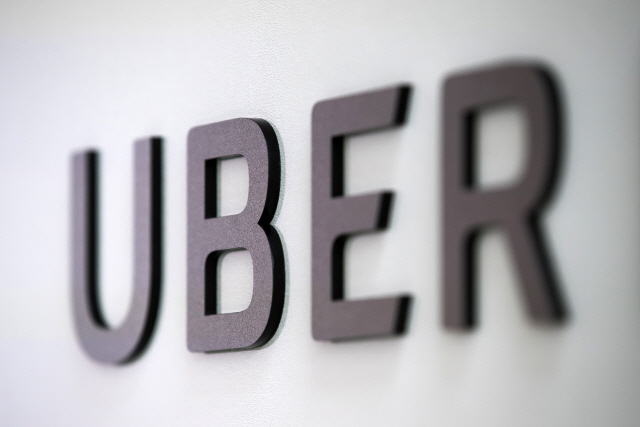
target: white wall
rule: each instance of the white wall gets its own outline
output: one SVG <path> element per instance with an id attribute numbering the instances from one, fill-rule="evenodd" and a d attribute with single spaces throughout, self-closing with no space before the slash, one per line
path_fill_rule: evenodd
<path id="1" fill-rule="evenodd" d="M 3 0 L 0 4 L 0 416 L 1 425 L 350 425 L 623 426 L 640 424 L 640 126 L 640 3 L 633 1 L 352 1 L 297 2 L 187 1 L 50 1 Z M 470 335 L 447 332 L 440 324 L 440 105 L 443 78 L 453 71 L 510 59 L 541 59 L 556 72 L 564 99 L 566 141 L 561 175 L 543 223 L 572 317 L 563 328 L 540 328 L 527 319 L 508 248 L 499 232 L 482 239 L 480 269 L 480 327 Z M 276 127 L 284 156 L 283 200 L 275 224 L 284 239 L 287 254 L 288 292 L 284 319 L 276 340 L 261 350 L 215 354 L 192 354 L 186 350 L 186 132 L 193 126 L 238 117 L 263 117 Z M 348 293 L 350 297 L 409 292 L 415 297 L 408 334 L 402 338 L 337 344 L 313 341 L 310 330 L 310 117 L 312 105 L 320 99 L 386 86 L 405 81 L 415 86 L 408 123 L 402 129 L 354 139 L 348 149 L 348 188 L 350 192 L 391 188 L 398 193 L 390 228 L 385 233 L 355 239 L 349 250 Z M 125 368 L 100 365 L 85 357 L 75 339 L 70 301 L 69 254 L 70 154 L 91 145 L 102 151 L 102 295 L 107 318 L 115 324 L 124 317 L 130 292 L 132 237 L 132 139 L 149 135 L 165 136 L 165 239 L 164 292 L 157 332 L 145 356 Z M 488 146 L 482 159 L 488 181 L 518 169 L 512 135 L 518 136 L 517 118 L 509 111 L 487 115 Z M 240 179 L 241 167 L 229 167 L 228 180 Z M 248 260 L 239 256 L 230 268 L 246 268 Z"/>

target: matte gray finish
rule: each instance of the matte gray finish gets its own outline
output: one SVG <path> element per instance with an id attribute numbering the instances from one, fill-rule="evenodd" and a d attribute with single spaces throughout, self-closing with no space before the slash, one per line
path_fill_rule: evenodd
<path id="1" fill-rule="evenodd" d="M 271 224 L 278 203 L 280 188 L 280 153 L 276 135 L 270 124 L 263 120 L 241 118 L 193 128 L 188 135 L 188 279 L 188 301 L 187 346 L 192 353 L 254 348 L 266 344 L 275 334 L 283 314 L 285 291 L 285 268 L 282 244 L 277 231 Z M 218 262 L 225 251 L 245 249 L 251 254 L 253 265 L 253 294 L 249 307 L 242 312 L 218 314 Z M 244 156 L 247 162 L 249 174 L 249 188 L 247 205 L 240 214 L 217 217 L 217 178 L 218 160 L 239 155 Z"/>
<path id="2" fill-rule="evenodd" d="M 389 192 L 343 197 L 343 180 L 344 168 L 343 159 L 345 138 L 349 136 L 399 126 L 404 124 L 410 89 L 407 85 L 319 102 L 313 107 L 312 120 L 312 333 L 315 340 L 341 340 L 402 334 L 406 326 L 410 297 L 405 295 L 394 297 L 347 301 L 344 297 L 344 250 L 347 237 L 357 234 L 385 229 L 388 223 L 393 193 Z"/>
<path id="3" fill-rule="evenodd" d="M 508 64 L 503 66 L 458 74 L 446 79 L 444 90 L 443 201 L 444 205 L 443 220 L 444 325 L 451 328 L 470 328 L 475 322 L 474 297 L 474 243 L 481 228 L 488 226 L 500 226 L 506 231 L 512 248 L 529 314 L 536 321 L 557 322 L 564 317 L 565 311 L 546 251 L 538 224 L 539 213 L 550 195 L 556 176 L 558 161 L 560 118 L 557 92 L 551 75 L 540 66 L 523 64 Z M 499 103 L 514 103 L 522 107 L 528 118 L 528 152 L 526 171 L 517 183 L 511 187 L 489 191 L 481 191 L 475 188 L 473 122 L 479 109 Z"/>
<path id="4" fill-rule="evenodd" d="M 72 275 L 73 307 L 76 329 L 81 345 L 88 355 L 99 362 L 117 364 L 129 362 L 140 356 L 150 342 L 157 318 L 161 292 L 162 216 L 161 140 L 157 138 L 139 139 L 135 144 L 134 167 L 135 181 L 134 194 L 134 270 L 133 293 L 129 312 L 123 324 L 115 329 L 109 327 L 101 311 L 98 294 L 98 154 L 95 150 L 76 153 L 72 159 Z"/>

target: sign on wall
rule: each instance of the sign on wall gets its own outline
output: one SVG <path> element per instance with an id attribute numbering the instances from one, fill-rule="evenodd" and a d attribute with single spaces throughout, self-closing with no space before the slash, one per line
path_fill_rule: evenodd
<path id="1" fill-rule="evenodd" d="M 637 425 L 640 415 L 636 399 L 640 392 L 640 215 L 640 3 L 620 1 L 510 2 L 435 1 L 301 2 L 202 1 L 150 3 L 134 2 L 4 2 L 0 7 L 0 292 L 0 425 L 487 425 Z"/>

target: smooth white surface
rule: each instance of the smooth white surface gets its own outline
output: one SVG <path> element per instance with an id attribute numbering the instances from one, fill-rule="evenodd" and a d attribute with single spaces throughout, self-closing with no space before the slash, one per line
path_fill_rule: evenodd
<path id="1" fill-rule="evenodd" d="M 475 160 L 476 168 L 475 184 L 479 189 L 487 190 L 510 186 L 516 184 L 518 179 L 522 177 L 525 172 L 526 162 L 526 148 L 528 143 L 527 130 L 529 125 L 526 115 L 522 109 L 514 105 L 507 104 L 486 108 L 478 116 L 474 123 L 476 154 Z"/>
<path id="2" fill-rule="evenodd" d="M 640 422 L 640 81 L 640 4 L 636 1 L 398 1 L 252 2 L 50 1 L 4 0 L 0 8 L 0 425 L 314 425 L 635 426 Z M 470 335 L 447 332 L 440 326 L 440 110 L 442 79 L 451 72 L 512 59 L 538 59 L 553 68 L 562 91 L 566 135 L 561 175 L 543 224 L 572 316 L 564 328 L 539 328 L 526 319 L 508 247 L 499 232 L 482 240 L 480 263 L 480 327 Z M 284 180 L 281 205 L 275 223 L 285 242 L 288 278 L 287 307 L 277 339 L 261 350 L 218 354 L 190 354 L 186 348 L 186 157 L 186 134 L 190 127 L 238 117 L 260 117 L 274 124 L 282 145 Z M 348 252 L 347 295 L 360 297 L 409 291 L 415 297 L 408 334 L 404 338 L 339 344 L 314 342 L 310 330 L 310 116 L 313 104 L 322 99 L 408 81 L 414 88 L 407 125 L 398 130 L 354 139 L 348 153 L 348 193 L 390 188 L 397 194 L 389 231 L 353 240 Z M 165 139 L 165 257 L 163 299 L 157 332 L 147 354 L 129 367 L 100 366 L 87 358 L 76 343 L 71 315 L 69 265 L 69 164 L 71 152 L 93 145 L 102 151 L 101 258 L 102 295 L 107 318 L 115 324 L 125 317 L 131 285 L 131 171 L 133 138 L 161 134 Z"/>

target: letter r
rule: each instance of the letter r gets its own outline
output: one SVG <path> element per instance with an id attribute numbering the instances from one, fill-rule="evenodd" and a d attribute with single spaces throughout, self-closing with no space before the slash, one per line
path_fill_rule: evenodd
<path id="1" fill-rule="evenodd" d="M 559 145 L 559 111 L 556 90 L 550 74 L 538 66 L 517 64 L 458 74 L 448 78 L 444 88 L 444 137 L 442 173 L 444 190 L 443 232 L 444 325 L 453 328 L 469 328 L 475 323 L 473 265 L 474 240 L 482 227 L 497 225 L 505 229 L 513 250 L 529 313 L 534 320 L 556 322 L 563 318 L 565 311 L 547 257 L 538 223 L 539 213 L 550 195 L 556 176 Z M 528 119 L 528 156 L 525 174 L 516 185 L 501 190 L 481 191 L 474 187 L 472 151 L 475 143 L 472 124 L 478 110 L 483 107 L 506 102 L 515 103 L 524 109 Z"/>

